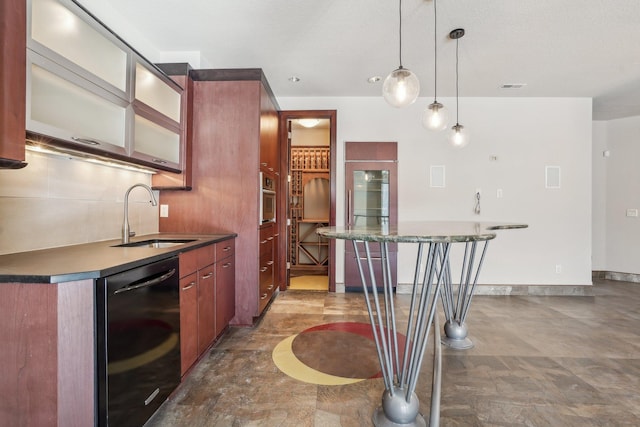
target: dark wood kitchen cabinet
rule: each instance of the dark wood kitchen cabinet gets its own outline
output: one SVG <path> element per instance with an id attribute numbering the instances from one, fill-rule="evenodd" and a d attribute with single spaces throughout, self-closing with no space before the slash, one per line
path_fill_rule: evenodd
<path id="1" fill-rule="evenodd" d="M 216 281 L 215 286 L 216 322 L 215 335 L 218 336 L 223 332 L 235 315 L 235 271 L 234 240 L 230 240 L 216 244 Z"/>
<path id="2" fill-rule="evenodd" d="M 0 44 L 3 48 L 2 61 L 0 61 L 0 84 L 2 88 L 2 96 L 0 96 L 0 168 L 20 168 L 25 166 L 25 104 L 26 82 L 25 68 L 26 64 L 26 2 L 22 0 L 3 0 L 0 4 Z"/>
<path id="3" fill-rule="evenodd" d="M 184 376 L 187 371 L 195 362 L 199 356 L 198 347 L 198 336 L 197 332 L 198 324 L 198 294 L 197 279 L 198 281 L 197 271 L 180 278 L 180 335 L 181 357 L 181 375 Z"/>
<path id="4" fill-rule="evenodd" d="M 215 264 L 210 264 L 198 270 L 198 351 L 200 355 L 212 344 L 216 336 L 215 329 L 216 312 L 215 289 Z"/>
<path id="5" fill-rule="evenodd" d="M 201 355 L 205 352 L 227 327 L 234 315 L 235 301 L 235 243 L 234 239 L 230 239 L 190 251 L 181 253 L 179 257 L 180 267 L 180 306 L 181 376 L 185 375 Z"/>
<path id="6" fill-rule="evenodd" d="M 181 333 L 181 372 L 183 376 L 197 359 L 209 346 L 215 338 L 215 244 L 180 254 L 180 265 L 181 287 L 180 297 Z"/>
<path id="7" fill-rule="evenodd" d="M 278 140 L 277 102 L 261 69 L 237 69 L 232 70 L 192 70 L 190 74 L 193 81 L 193 123 L 192 156 L 193 186 L 190 192 L 160 192 L 160 203 L 169 205 L 169 216 L 160 218 L 159 228 L 163 232 L 211 233 L 228 232 L 236 233 L 235 250 L 236 258 L 242 261 L 242 267 L 235 270 L 235 315 L 232 324 L 251 325 L 262 312 L 259 272 L 260 183 L 261 143 L 267 140 Z"/>
<path id="8" fill-rule="evenodd" d="M 260 170 L 264 172 L 278 176 L 280 173 L 278 129 L 278 116 L 271 103 L 269 97 L 261 97 L 261 112 L 260 131 L 261 135 L 260 142 Z"/>
<path id="9" fill-rule="evenodd" d="M 260 311 L 264 310 L 274 293 L 275 289 L 274 248 L 274 233 L 276 229 L 274 223 L 263 224 L 260 228 L 259 275 L 260 279 L 260 298 L 259 305 Z"/>

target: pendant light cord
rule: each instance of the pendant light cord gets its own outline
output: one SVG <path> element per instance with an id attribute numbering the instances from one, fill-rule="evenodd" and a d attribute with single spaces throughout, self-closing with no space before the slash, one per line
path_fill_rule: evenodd
<path id="1" fill-rule="evenodd" d="M 399 68 L 401 69 L 403 68 L 402 63 L 402 0 L 399 0 L 399 61 L 400 65 Z"/>
<path id="2" fill-rule="evenodd" d="M 459 81 L 458 71 L 458 67 L 459 57 L 458 52 L 459 40 L 457 37 L 456 42 L 456 125 L 459 125 L 459 86 L 458 79 Z"/>

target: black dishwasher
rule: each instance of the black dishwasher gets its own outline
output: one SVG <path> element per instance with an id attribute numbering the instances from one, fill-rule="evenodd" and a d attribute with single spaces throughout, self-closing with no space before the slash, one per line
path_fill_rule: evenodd
<path id="1" fill-rule="evenodd" d="M 180 347 L 179 284 L 178 257 L 173 257 L 99 279 L 97 283 L 97 392 L 98 426 L 127 427 L 142 426 L 166 399 L 180 382 Z"/>

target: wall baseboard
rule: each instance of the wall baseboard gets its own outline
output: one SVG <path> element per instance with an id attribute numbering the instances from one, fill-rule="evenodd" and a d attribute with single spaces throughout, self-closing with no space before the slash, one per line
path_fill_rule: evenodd
<path id="1" fill-rule="evenodd" d="M 592 279 L 610 280 L 617 281 L 623 281 L 636 283 L 640 283 L 640 274 L 632 273 L 626 273 L 607 271 L 592 271 Z"/>
<path id="2" fill-rule="evenodd" d="M 477 295 L 489 295 L 504 296 L 508 295 L 519 296 L 592 296 L 593 285 L 486 285 L 477 285 L 474 294 Z M 597 280 L 608 280 L 640 283 L 640 274 L 630 273 L 624 273 L 605 271 L 592 271 L 592 279 Z M 396 288 L 396 294 L 411 294 L 413 286 L 412 284 L 398 284 Z M 344 284 L 337 284 L 336 289 L 337 294 L 345 292 L 344 288 Z"/>
<path id="3" fill-rule="evenodd" d="M 474 295 L 486 295 L 505 296 L 509 295 L 516 296 L 587 296 L 591 295 L 591 285 L 477 285 L 475 289 Z M 411 294 L 413 285 L 411 284 L 398 284 L 396 291 L 397 294 Z"/>

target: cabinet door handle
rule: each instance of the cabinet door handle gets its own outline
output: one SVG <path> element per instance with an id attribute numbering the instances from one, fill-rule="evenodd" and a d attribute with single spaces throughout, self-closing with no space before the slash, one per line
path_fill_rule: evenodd
<path id="1" fill-rule="evenodd" d="M 268 240 L 265 240 L 261 241 L 261 244 L 264 244 L 268 242 Z"/>
<path id="2" fill-rule="evenodd" d="M 274 238 L 275 237 L 271 237 L 267 238 L 268 241 L 272 241 Z"/>
<path id="3" fill-rule="evenodd" d="M 267 271 L 268 269 L 268 267 L 264 267 L 260 269 L 261 274 L 262 273 Z"/>
<path id="4" fill-rule="evenodd" d="M 137 289 L 154 286 L 161 283 L 174 275 L 176 271 L 176 268 L 170 270 L 166 273 L 156 278 L 145 281 L 142 283 L 129 285 L 116 290 L 112 293 L 115 295 L 124 292 L 132 291 Z"/>
<path id="5" fill-rule="evenodd" d="M 184 291 L 185 291 L 192 288 L 192 287 L 196 285 L 196 283 L 197 282 L 193 281 L 191 282 L 186 286 L 181 289 Z"/>
<path id="6" fill-rule="evenodd" d="M 347 201 L 347 224 L 348 226 L 352 225 L 351 219 L 352 203 L 352 197 L 351 190 L 348 190 Z"/>
<path id="7" fill-rule="evenodd" d="M 260 299 L 263 300 L 267 298 L 268 294 L 266 293 L 265 293 L 261 295 Z"/>
<path id="8" fill-rule="evenodd" d="M 226 263 L 222 265 L 224 266 L 221 267 L 226 268 L 227 268 L 231 266 L 232 264 L 229 262 Z"/>
<path id="9" fill-rule="evenodd" d="M 273 265 L 274 263 L 274 261 L 268 261 L 266 264 L 269 266 Z"/>
<path id="10" fill-rule="evenodd" d="M 223 248 L 223 252 L 227 252 L 231 250 L 231 246 L 227 246 Z"/>
<path id="11" fill-rule="evenodd" d="M 74 141 L 89 145 L 100 145 L 100 143 L 98 141 L 91 139 L 79 137 L 72 136 L 71 139 Z"/>
<path id="12" fill-rule="evenodd" d="M 167 164 L 167 161 L 159 159 L 154 158 L 153 160 L 152 158 L 152 162 L 160 164 Z"/>
<path id="13" fill-rule="evenodd" d="M 214 271 L 210 272 L 201 277 L 203 279 L 207 279 L 214 275 Z"/>
<path id="14" fill-rule="evenodd" d="M 273 284 L 266 289 L 270 290 L 273 289 L 274 285 Z"/>

